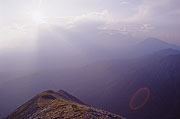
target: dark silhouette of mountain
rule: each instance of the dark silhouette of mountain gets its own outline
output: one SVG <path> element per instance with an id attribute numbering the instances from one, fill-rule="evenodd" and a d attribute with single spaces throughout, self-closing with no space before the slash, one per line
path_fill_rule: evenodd
<path id="1" fill-rule="evenodd" d="M 110 71 L 113 71 L 115 79 L 111 78 L 112 81 L 95 93 L 94 94 L 91 99 L 91 103 L 95 105 L 104 109 L 109 109 L 114 112 L 125 115 L 131 119 L 136 119 L 140 118 L 145 119 L 156 119 L 158 118 L 169 119 L 171 118 L 176 119 L 180 118 L 179 112 L 180 108 L 180 80 L 180 54 L 176 54 L 176 49 L 172 54 L 168 54 L 174 50 L 165 50 L 160 52 L 161 54 L 156 53 L 152 55 L 145 57 L 141 59 L 129 61 L 122 64 L 118 62 L 112 65 Z M 133 96 L 138 90 L 143 88 L 147 88 L 150 92 L 150 96 L 146 104 L 141 108 L 136 110 L 132 110 L 130 106 L 130 102 Z M 139 105 L 143 103 L 145 99 L 141 99 L 148 96 L 146 89 L 144 93 L 143 91 L 137 95 L 134 101 L 134 105 Z M 97 100 L 94 103 L 93 100 Z M 166 54 L 168 55 L 163 55 Z"/>
<path id="2" fill-rule="evenodd" d="M 159 39 L 153 38 L 148 38 L 143 41 L 139 43 L 132 47 L 131 51 L 130 49 L 130 54 L 132 54 L 134 58 L 135 56 L 137 57 L 149 54 L 162 50 L 167 49 L 171 49 L 180 50 L 180 46 L 179 46 L 172 44 L 166 42 Z"/>
<path id="3" fill-rule="evenodd" d="M 167 48 L 169 49 L 164 49 L 156 52 L 152 54 L 157 55 L 155 54 L 163 56 L 174 55 L 180 54 L 180 51 L 175 49 Z"/>
<path id="4" fill-rule="evenodd" d="M 176 50 L 180 49 L 180 47 L 176 45 L 168 43 L 159 39 L 153 38 L 148 38 L 138 44 L 137 45 L 138 48 L 139 46 L 140 50 L 145 50 L 158 51 L 164 49 L 172 48 L 173 49 L 178 49 Z"/>
<path id="5" fill-rule="evenodd" d="M 96 119 L 94 118 L 103 119 L 126 119 L 118 115 L 105 111 L 90 107 L 86 105 L 79 100 L 73 96 L 62 90 L 55 92 L 51 90 L 48 90 L 37 95 L 33 98 L 18 108 L 8 116 L 7 115 L 7 119 L 65 119 L 63 118 L 72 119 Z"/>

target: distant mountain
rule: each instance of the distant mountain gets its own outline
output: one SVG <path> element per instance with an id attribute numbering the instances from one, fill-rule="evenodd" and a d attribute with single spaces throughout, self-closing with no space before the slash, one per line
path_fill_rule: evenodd
<path id="1" fill-rule="evenodd" d="M 62 90 L 55 92 L 51 90 L 48 90 L 37 95 L 33 98 L 21 106 L 13 112 L 6 118 L 9 119 L 98 119 L 126 119 L 118 115 L 105 111 L 90 107 L 86 105 L 79 100 L 73 96 Z"/>
<path id="2" fill-rule="evenodd" d="M 180 109 L 180 68 L 180 54 L 177 50 L 167 49 L 166 50 L 162 50 L 148 56 L 136 59 L 122 62 L 120 60 L 116 62 L 112 61 L 108 69 L 113 75 L 110 79 L 109 83 L 101 87 L 101 89 L 92 95 L 90 99 L 91 103 L 95 105 L 104 109 L 110 110 L 117 113 L 126 115 L 129 119 L 140 119 L 138 118 L 147 119 L 179 119 L 180 117 L 179 111 Z M 136 110 L 131 110 L 130 103 L 134 94 L 136 96 L 133 102 L 137 107 L 144 102 L 144 98 L 150 95 L 150 96 L 146 103 L 140 108 Z M 140 93 L 136 94 L 137 90 L 146 89 Z M 147 91 L 148 91 L 149 89 L 149 95 Z"/>
<path id="3" fill-rule="evenodd" d="M 173 48 L 170 48 L 166 49 L 160 50 L 152 54 L 157 55 L 155 54 L 163 56 L 175 55 L 180 54 L 180 50 L 172 49 Z"/>
<path id="4" fill-rule="evenodd" d="M 158 51 L 163 49 L 167 49 L 170 48 L 179 50 L 180 48 L 179 46 L 172 44 L 166 42 L 159 39 L 153 38 L 148 38 L 138 44 L 137 45 L 140 49 L 147 50 Z"/>
<path id="5" fill-rule="evenodd" d="M 148 38 L 143 41 L 133 46 L 130 51 L 130 55 L 131 53 L 132 55 L 137 57 L 149 54 L 162 50 L 167 49 L 171 49 L 180 50 L 180 46 L 179 46 L 172 44 L 166 42 L 159 39 L 153 38 Z"/>

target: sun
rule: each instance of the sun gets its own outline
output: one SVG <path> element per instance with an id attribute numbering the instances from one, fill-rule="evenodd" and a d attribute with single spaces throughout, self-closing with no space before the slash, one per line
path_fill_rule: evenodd
<path id="1" fill-rule="evenodd" d="M 45 18 L 43 14 L 39 11 L 33 11 L 31 14 L 32 20 L 34 23 L 39 24 L 45 23 Z"/>

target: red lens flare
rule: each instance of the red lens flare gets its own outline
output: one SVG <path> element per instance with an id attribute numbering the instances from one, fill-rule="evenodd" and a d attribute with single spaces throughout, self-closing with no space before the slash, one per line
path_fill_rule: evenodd
<path id="1" fill-rule="evenodd" d="M 133 110 L 137 110 L 143 107 L 147 102 L 150 96 L 150 89 L 148 88 L 141 88 L 139 89 L 135 92 L 131 98 L 129 105 L 130 109 Z M 146 91 L 147 93 L 147 95 L 143 102 L 142 104 L 141 102 L 141 104 L 137 106 L 133 106 L 133 103 L 136 96 L 141 92 L 143 91 Z"/>

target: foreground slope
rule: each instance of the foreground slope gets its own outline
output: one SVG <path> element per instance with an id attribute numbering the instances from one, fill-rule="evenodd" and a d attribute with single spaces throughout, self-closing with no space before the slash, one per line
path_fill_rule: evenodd
<path id="1" fill-rule="evenodd" d="M 13 112 L 6 118 L 9 119 L 65 119 L 63 118 L 70 119 L 124 119 L 124 118 L 118 115 L 91 107 L 86 105 L 82 102 L 73 96 L 62 90 L 55 92 L 50 90 L 41 93 L 36 96 L 21 106 Z"/>

